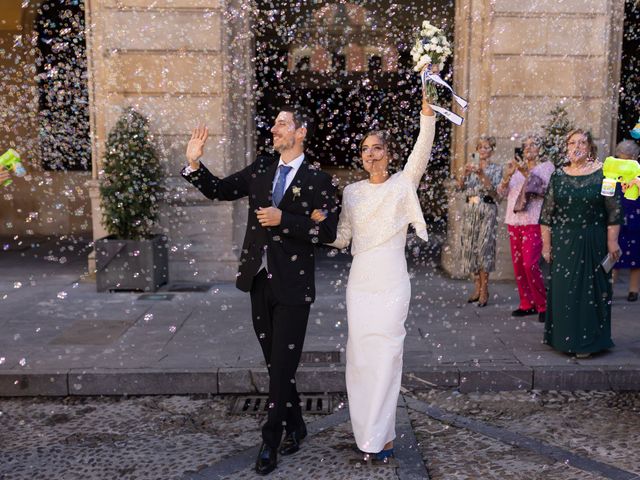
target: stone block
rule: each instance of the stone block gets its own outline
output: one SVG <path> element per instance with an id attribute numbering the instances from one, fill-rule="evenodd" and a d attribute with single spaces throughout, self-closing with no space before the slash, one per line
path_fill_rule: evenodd
<path id="1" fill-rule="evenodd" d="M 543 54 L 545 50 L 546 40 L 546 27 L 544 19 L 536 18 L 496 17 L 493 23 L 493 27 L 490 39 L 491 43 L 491 47 L 494 54 L 514 54 L 519 55 L 526 54 L 530 55 L 537 54 Z"/>
<path id="2" fill-rule="evenodd" d="M 0 371 L 0 397 L 33 396 L 68 396 L 67 371 L 31 371 L 27 372 L 18 370 L 12 371 Z"/>
<path id="3" fill-rule="evenodd" d="M 65 370 L 48 371 L 34 370 L 25 371 L 21 370 L 6 370 L 0 372 L 0 396 L 63 396 L 68 394 L 67 381 L 67 374 Z"/>
<path id="4" fill-rule="evenodd" d="M 222 63 L 220 55 L 216 53 L 212 54 L 191 52 L 180 53 L 168 52 L 152 52 L 144 53 L 121 51 L 108 56 L 106 86 L 108 91 L 115 92 L 140 93 L 182 93 L 205 94 L 220 93 L 222 86 Z"/>
<path id="5" fill-rule="evenodd" d="M 604 95 L 606 84 L 606 79 L 604 75 L 593 75 L 594 70 L 607 71 L 604 58 L 593 59 L 581 58 L 565 58 L 520 56 L 522 57 L 499 57 L 494 59 L 493 68 L 493 79 L 491 85 L 491 93 L 495 96 L 543 96 L 552 95 L 557 97 L 570 96 L 579 97 L 586 96 L 591 97 Z"/>
<path id="6" fill-rule="evenodd" d="M 182 370 L 124 369 L 98 369 L 84 370 L 74 369 L 69 372 L 69 395 L 165 395 L 218 393 L 217 376 L 217 369 L 205 370 L 194 370 L 186 371 Z"/>
<path id="7" fill-rule="evenodd" d="M 298 369 L 296 376 L 296 384 L 299 392 L 316 393 L 342 392 L 346 391 L 345 374 L 345 367 L 340 366 L 338 367 L 302 367 Z"/>
<path id="8" fill-rule="evenodd" d="M 533 388 L 539 390 L 609 390 L 610 386 L 607 371 L 602 368 L 598 368 L 575 366 L 555 366 L 551 367 L 533 367 Z M 623 384 L 624 377 L 620 374 L 618 381 Z"/>
<path id="9" fill-rule="evenodd" d="M 605 369 L 609 384 L 609 389 L 617 391 L 640 391 L 640 368 L 627 366 L 622 366 L 620 367 L 609 367 Z"/>
<path id="10" fill-rule="evenodd" d="M 174 257 L 189 256 L 196 246 L 204 244 L 214 247 L 222 241 L 232 242 L 233 207 L 230 203 L 212 202 L 208 205 L 190 205 L 175 207 L 171 209 L 162 209 L 160 220 L 162 225 L 168 226 L 171 246 L 176 246 L 178 250 L 172 253 Z M 223 253 L 231 254 L 229 246 L 223 248 Z M 227 258 L 223 257 L 217 259 L 229 259 L 236 258 L 231 256 Z"/>
<path id="11" fill-rule="evenodd" d="M 267 394 L 269 387 L 269 376 L 267 368 L 251 368 L 250 372 L 252 380 L 252 384 L 256 387 L 255 388 L 254 392 L 262 394 Z"/>
<path id="12" fill-rule="evenodd" d="M 493 0 L 493 11 L 497 13 L 516 13 L 520 14 L 533 13 L 559 13 L 582 14 L 603 14 L 607 12 L 607 0 L 565 0 L 561 1 L 555 0 Z"/>
<path id="13" fill-rule="evenodd" d="M 597 16 L 574 18 L 562 16 L 543 19 L 547 25 L 546 46 L 545 51 L 546 55 L 577 55 L 602 56 L 606 55 L 608 17 L 602 15 Z"/>
<path id="14" fill-rule="evenodd" d="M 105 110 L 106 120 L 105 124 L 108 132 L 114 126 L 124 107 L 132 107 L 148 118 L 150 129 L 153 134 L 187 134 L 195 126 L 200 123 L 210 125 L 210 134 L 217 135 L 222 134 L 222 97 L 217 95 L 206 97 L 174 96 L 139 96 L 113 95 L 111 103 Z"/>
<path id="15" fill-rule="evenodd" d="M 532 388 L 533 380 L 533 372 L 531 368 L 519 366 L 508 366 L 500 367 L 483 366 L 481 367 L 460 367 L 460 392 L 464 393 L 477 392 L 528 390 Z"/>
<path id="16" fill-rule="evenodd" d="M 185 10 L 133 10 L 105 10 L 102 20 L 105 25 L 117 26 L 117 28 L 106 28 L 104 42 L 106 50 L 140 50 L 151 51 L 156 50 L 171 51 L 182 50 L 203 51 L 219 51 L 221 46 L 221 19 L 219 13 L 203 15 L 201 11 Z"/>
<path id="17" fill-rule="evenodd" d="M 497 97 L 492 100 L 489 110 L 489 133 L 498 137 L 509 137 L 516 133 L 523 133 L 538 129 L 544 123 L 548 122 L 548 112 L 562 101 L 567 108 L 570 117 L 577 126 L 591 128 L 594 135 L 597 139 L 602 133 L 602 125 L 601 121 L 605 100 L 601 98 L 569 98 L 557 97 L 550 92 L 548 96 L 536 98 Z"/>
<path id="18" fill-rule="evenodd" d="M 403 372 L 402 381 L 402 386 L 407 388 L 420 390 L 447 387 L 458 387 L 460 382 L 460 373 L 457 367 L 449 366 L 443 366 L 441 367 L 421 368 Z"/>
<path id="19" fill-rule="evenodd" d="M 218 393 L 223 394 L 252 393 L 258 393 L 258 387 L 254 384 L 252 375 L 250 370 L 245 368 L 220 368 L 218 372 Z"/>

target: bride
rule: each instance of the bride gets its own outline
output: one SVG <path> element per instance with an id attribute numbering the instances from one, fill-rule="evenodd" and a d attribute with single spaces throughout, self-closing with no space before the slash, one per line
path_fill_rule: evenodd
<path id="1" fill-rule="evenodd" d="M 331 246 L 344 249 L 351 241 L 352 264 L 349 275 L 346 294 L 348 329 L 348 338 L 346 352 L 346 382 L 352 427 L 359 450 L 382 462 L 393 456 L 393 441 L 395 437 L 395 418 L 402 373 L 403 344 L 406 332 L 404 326 L 411 298 L 410 283 L 405 256 L 407 228 L 410 223 L 420 238 L 427 240 L 426 226 L 416 192 L 430 157 L 435 131 L 435 116 L 423 91 L 419 135 L 412 151 L 402 171 L 389 176 L 388 166 L 393 156 L 390 133 L 383 130 L 367 132 L 360 145 L 361 160 L 370 178 L 345 186 L 336 240 Z M 324 211 L 314 210 L 311 217 L 316 223 L 324 220 Z"/>

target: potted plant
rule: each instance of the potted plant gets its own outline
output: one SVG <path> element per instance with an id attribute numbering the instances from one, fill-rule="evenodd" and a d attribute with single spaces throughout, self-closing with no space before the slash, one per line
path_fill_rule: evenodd
<path id="1" fill-rule="evenodd" d="M 156 223 L 163 191 L 161 166 L 150 137 L 147 119 L 132 108 L 128 108 L 123 113 L 108 136 L 100 184 L 102 223 L 109 235 L 95 242 L 97 291 L 120 290 L 155 291 L 168 280 L 168 253 L 166 236 L 156 233 Z"/>

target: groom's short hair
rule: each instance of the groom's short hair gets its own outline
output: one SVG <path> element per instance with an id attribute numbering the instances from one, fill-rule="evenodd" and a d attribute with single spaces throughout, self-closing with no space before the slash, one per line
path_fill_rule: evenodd
<path id="1" fill-rule="evenodd" d="M 278 111 L 284 112 L 288 112 L 292 114 L 294 125 L 296 129 L 303 127 L 305 127 L 307 131 L 307 139 L 310 135 L 312 130 L 312 124 L 310 116 L 304 110 L 299 107 L 288 105 L 283 105 Z"/>

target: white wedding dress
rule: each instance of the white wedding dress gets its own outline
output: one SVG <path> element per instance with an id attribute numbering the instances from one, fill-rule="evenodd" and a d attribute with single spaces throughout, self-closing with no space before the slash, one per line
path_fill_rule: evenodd
<path id="1" fill-rule="evenodd" d="M 352 264 L 349 275 L 346 294 L 348 329 L 346 356 L 346 380 L 350 415 L 356 443 L 362 451 L 373 453 L 381 451 L 384 445 L 395 438 L 395 418 L 402 373 L 403 344 L 406 332 L 404 325 L 407 316 L 411 295 L 405 255 L 407 227 L 412 224 L 420 238 L 427 239 L 426 228 L 416 191 L 429 159 L 435 132 L 435 116 L 421 116 L 420 134 L 403 170 L 393 175 L 383 184 L 371 184 L 367 179 L 345 187 L 336 241 L 331 245 L 343 249 L 351 242 Z"/>

